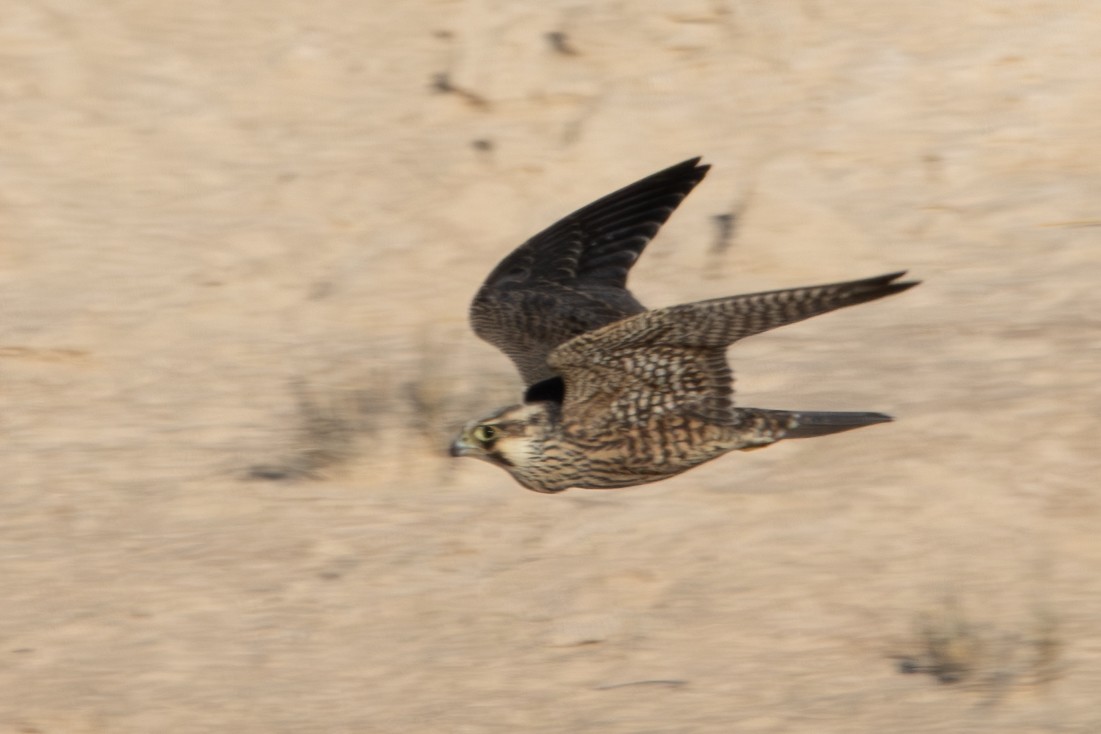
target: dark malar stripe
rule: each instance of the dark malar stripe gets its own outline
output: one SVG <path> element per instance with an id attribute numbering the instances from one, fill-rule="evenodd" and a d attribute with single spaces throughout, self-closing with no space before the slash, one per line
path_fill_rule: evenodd
<path id="1" fill-rule="evenodd" d="M 511 467 L 515 465 L 499 451 L 490 450 L 486 453 L 495 461 L 504 466 Z"/>

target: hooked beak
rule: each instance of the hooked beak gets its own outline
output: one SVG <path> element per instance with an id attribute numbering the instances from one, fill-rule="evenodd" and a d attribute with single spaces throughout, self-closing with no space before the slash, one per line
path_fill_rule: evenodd
<path id="1" fill-rule="evenodd" d="M 452 442 L 449 453 L 453 457 L 460 457 L 469 455 L 472 451 L 472 448 L 469 444 L 465 443 L 462 437 L 461 437 Z"/>

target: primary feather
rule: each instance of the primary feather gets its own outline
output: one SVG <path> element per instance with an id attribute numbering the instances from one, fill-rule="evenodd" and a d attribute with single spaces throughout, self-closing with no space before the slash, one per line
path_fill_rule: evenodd
<path id="1" fill-rule="evenodd" d="M 470 314 L 473 329 L 481 338 L 499 348 L 514 361 L 527 386 L 555 375 L 546 364 L 546 356 L 557 346 L 575 336 L 645 310 L 625 286 L 628 273 L 655 234 L 689 192 L 703 179 L 709 168 L 693 158 L 654 174 L 581 208 L 523 243 L 492 271 L 474 298 Z"/>

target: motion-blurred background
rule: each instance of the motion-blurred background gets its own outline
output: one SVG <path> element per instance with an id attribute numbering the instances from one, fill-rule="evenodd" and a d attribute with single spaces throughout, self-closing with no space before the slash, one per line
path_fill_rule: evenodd
<path id="1" fill-rule="evenodd" d="M 1101 732 L 1101 452 L 1098 441 L 1101 254 L 1101 14 L 1093 3 L 1050 1 L 713 0 L 519 3 L 490 0 L 7 1 L 0 19 L 0 649 L 0 731 L 27 734 L 105 732 Z M 526 493 L 494 466 L 446 458 L 443 449 L 458 423 L 515 398 L 520 385 L 507 360 L 468 331 L 465 308 L 484 275 L 517 243 L 579 206 L 653 171 L 698 154 L 715 166 L 634 268 L 633 291 L 649 306 L 910 269 L 918 290 L 753 338 L 732 350 L 742 402 L 776 408 L 882 410 L 897 423 L 726 458 L 659 485 L 616 492 Z"/>

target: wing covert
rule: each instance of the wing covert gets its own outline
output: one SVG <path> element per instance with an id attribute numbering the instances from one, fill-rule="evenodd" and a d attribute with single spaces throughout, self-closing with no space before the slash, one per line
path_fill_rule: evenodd
<path id="1" fill-rule="evenodd" d="M 740 339 L 833 310 L 873 300 L 909 289 L 917 282 L 894 282 L 905 273 L 899 272 L 862 280 L 733 296 L 647 311 L 576 337 L 556 348 L 549 356 L 550 367 L 561 375 L 565 384 L 564 411 L 576 416 L 587 415 L 592 422 L 610 420 L 640 425 L 657 413 L 681 413 L 724 425 L 732 419 L 733 376 L 725 357 L 726 348 Z"/>

